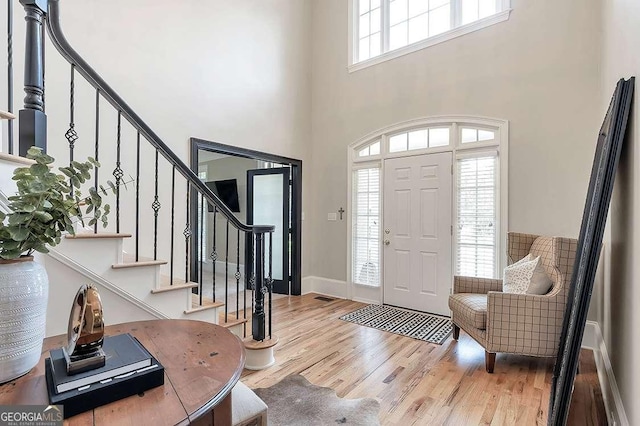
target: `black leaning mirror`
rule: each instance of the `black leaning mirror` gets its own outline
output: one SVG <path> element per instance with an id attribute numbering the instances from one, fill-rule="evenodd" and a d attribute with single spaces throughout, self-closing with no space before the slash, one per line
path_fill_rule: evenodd
<path id="1" fill-rule="evenodd" d="M 617 85 L 599 134 L 585 205 L 570 288 L 553 376 L 550 400 L 548 425 L 566 425 L 580 349 L 602 244 L 607 215 L 612 194 L 616 171 L 628 122 L 634 86 L 634 76 L 628 80 L 621 79 Z"/>

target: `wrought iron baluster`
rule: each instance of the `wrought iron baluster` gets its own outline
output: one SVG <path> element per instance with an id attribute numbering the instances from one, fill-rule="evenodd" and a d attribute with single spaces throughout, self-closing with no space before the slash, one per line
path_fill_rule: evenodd
<path id="1" fill-rule="evenodd" d="M 213 302 L 216 302 L 216 275 L 217 251 L 216 247 L 217 229 L 217 208 L 218 207 L 214 206 L 213 225 L 213 248 L 210 257 L 212 260 L 212 266 L 213 276 L 212 280 L 213 290 Z"/>
<path id="2" fill-rule="evenodd" d="M 228 266 L 229 254 L 229 220 L 227 217 L 226 228 L 226 235 L 225 242 L 226 246 L 225 259 L 225 322 L 229 321 L 228 320 L 228 280 L 229 264 Z"/>
<path id="3" fill-rule="evenodd" d="M 69 128 L 64 135 L 68 142 L 69 146 L 69 163 L 71 164 L 74 159 L 74 152 L 75 142 L 77 141 L 78 137 L 77 133 L 75 129 L 74 114 L 74 108 L 75 86 L 74 80 L 75 74 L 75 65 L 71 63 L 70 86 L 70 96 L 69 100 L 70 104 L 69 115 Z M 71 178 L 69 182 L 70 185 L 71 193 L 73 193 L 74 186 Z"/>
<path id="4" fill-rule="evenodd" d="M 240 231 L 238 228 L 237 233 L 237 239 L 236 262 L 236 271 L 235 275 L 236 281 L 236 319 L 239 319 L 240 311 L 240 276 L 241 278 L 240 269 Z"/>
<path id="5" fill-rule="evenodd" d="M 272 298 L 273 278 L 272 274 L 273 252 L 273 232 L 269 232 L 269 245 L 268 278 L 267 282 L 269 295 L 268 302 L 268 333 L 270 339 L 272 336 Z M 285 273 L 283 270 L 283 279 Z"/>
<path id="6" fill-rule="evenodd" d="M 99 141 L 100 119 L 100 89 L 96 89 L 96 94 L 95 117 L 96 115 L 95 123 L 95 140 L 94 157 L 96 161 L 99 161 Z M 94 186 L 98 191 L 99 185 L 99 168 L 94 166 Z M 94 233 L 97 233 L 98 229 L 98 225 L 97 220 L 94 226 Z"/>
<path id="7" fill-rule="evenodd" d="M 186 212 L 186 217 L 187 219 L 185 228 L 183 232 L 185 239 L 185 282 L 189 282 L 189 245 L 191 234 L 192 234 L 191 227 L 189 220 L 190 216 L 190 183 L 191 182 L 187 181 L 187 189 Z"/>
<path id="8" fill-rule="evenodd" d="M 13 0 L 8 0 L 7 5 L 7 92 L 8 112 L 13 113 L 13 39 Z M 8 153 L 13 154 L 14 147 L 13 146 L 13 122 L 8 122 Z"/>
<path id="9" fill-rule="evenodd" d="M 204 240 L 203 242 L 204 236 L 205 221 L 204 208 L 204 198 L 202 194 L 200 194 L 200 220 L 199 227 L 200 231 L 199 240 L 198 260 L 200 264 L 199 271 L 199 280 L 198 284 L 199 292 L 199 302 L 201 307 L 203 304 L 203 266 L 204 268 L 203 253 L 204 253 L 203 246 L 206 247 Z"/>
<path id="10" fill-rule="evenodd" d="M 157 149 L 155 152 L 155 185 L 154 200 L 152 204 L 152 208 L 154 212 L 154 260 L 157 260 L 158 238 L 158 216 L 161 205 L 159 201 L 158 194 L 158 185 L 159 187 L 158 178 L 158 167 L 159 153 Z"/>
<path id="11" fill-rule="evenodd" d="M 118 111 L 117 126 L 117 135 L 116 158 L 116 167 L 113 172 L 113 176 L 116 178 L 115 184 L 116 204 L 116 233 L 120 233 L 120 186 L 123 175 L 124 174 L 121 167 L 121 111 Z"/>
<path id="12" fill-rule="evenodd" d="M 173 285 L 174 269 L 174 236 L 175 214 L 175 181 L 176 169 L 174 164 L 172 171 L 172 178 L 171 205 L 172 203 L 171 212 L 171 225 L 170 248 L 170 285 Z"/>
<path id="13" fill-rule="evenodd" d="M 140 131 L 138 131 L 136 141 L 136 219 L 135 240 L 135 262 L 139 261 L 139 240 L 140 242 L 139 234 L 140 212 L 140 143 L 141 139 Z"/>

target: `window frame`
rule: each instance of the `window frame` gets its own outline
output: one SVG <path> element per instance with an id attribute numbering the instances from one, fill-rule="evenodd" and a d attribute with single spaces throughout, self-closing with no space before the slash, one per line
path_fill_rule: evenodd
<path id="1" fill-rule="evenodd" d="M 456 271 L 457 229 L 457 174 L 455 169 L 459 156 L 482 156 L 489 151 L 496 151 L 498 156 L 496 201 L 497 207 L 496 221 L 499 229 L 496 238 L 496 278 L 507 263 L 506 248 L 506 237 L 508 229 L 508 168 L 509 122 L 505 120 L 478 116 L 454 115 L 456 116 L 437 116 L 415 119 L 395 124 L 372 132 L 354 142 L 347 147 L 348 169 L 347 190 L 348 200 L 347 211 L 353 211 L 353 172 L 359 168 L 380 167 L 380 233 L 383 228 L 384 189 L 385 159 L 445 152 L 452 152 L 453 159 L 452 182 L 452 224 L 454 228 L 452 239 L 452 275 Z M 399 133 L 425 128 L 450 127 L 450 142 L 448 146 L 404 151 L 395 153 L 389 153 L 389 137 Z M 380 235 L 380 286 L 374 287 L 354 283 L 352 277 L 353 243 L 352 239 L 353 225 L 352 214 L 347 214 L 347 298 L 366 303 L 383 303 L 384 251 L 382 245 L 383 235 Z M 470 127 L 494 131 L 495 140 L 461 144 L 461 127 Z M 359 150 L 377 140 L 381 140 L 380 155 L 365 157 L 358 157 Z"/>
<path id="2" fill-rule="evenodd" d="M 463 25 L 458 25 L 462 15 L 459 11 L 459 5 L 462 0 L 453 0 L 451 19 L 452 29 L 393 50 L 389 50 L 389 35 L 390 29 L 389 20 L 390 13 L 389 8 L 390 0 L 381 0 L 381 51 L 380 55 L 362 61 L 358 61 L 359 37 L 359 0 L 349 0 L 348 9 L 348 72 L 353 72 L 405 55 L 421 50 L 426 48 L 485 28 L 508 20 L 512 11 L 511 0 L 495 0 L 500 11 L 495 14 Z"/>

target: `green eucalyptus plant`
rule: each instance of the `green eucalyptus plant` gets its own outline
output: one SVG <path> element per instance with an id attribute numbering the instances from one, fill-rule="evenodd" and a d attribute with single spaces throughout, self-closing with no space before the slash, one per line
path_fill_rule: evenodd
<path id="1" fill-rule="evenodd" d="M 49 168 L 55 159 L 32 146 L 26 156 L 36 162 L 32 166 L 15 169 L 13 179 L 17 183 L 18 194 L 9 197 L 9 213 L 0 212 L 0 259 L 13 259 L 31 255 L 34 251 L 48 253 L 47 247 L 53 247 L 60 243 L 63 231 L 75 235 L 74 221 L 80 221 L 84 227 L 85 215 L 91 215 L 87 225 L 92 226 L 99 222 L 106 228 L 110 206 L 103 203 L 100 193 L 107 195 L 106 189 L 101 185 L 99 190 L 91 186 L 88 196 L 82 196 L 80 189 L 83 184 L 91 179 L 91 170 L 101 165 L 90 156 L 86 162 L 72 161 L 69 166 L 58 168 L 61 173 L 55 173 Z M 110 190 L 115 191 L 115 185 L 109 181 Z"/>

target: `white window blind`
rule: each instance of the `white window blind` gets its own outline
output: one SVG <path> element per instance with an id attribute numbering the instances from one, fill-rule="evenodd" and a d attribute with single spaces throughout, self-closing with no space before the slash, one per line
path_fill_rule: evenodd
<path id="1" fill-rule="evenodd" d="M 494 154 L 482 154 L 474 158 L 462 158 L 457 161 L 457 215 L 456 222 L 457 226 L 456 257 L 456 275 L 495 278 L 497 271 L 497 245 L 498 223 L 497 210 L 498 180 L 497 171 L 498 157 Z"/>
<path id="2" fill-rule="evenodd" d="M 376 286 L 380 286 L 380 169 L 376 167 L 354 170 L 353 183 L 353 238 L 352 281 L 358 284 Z"/>

